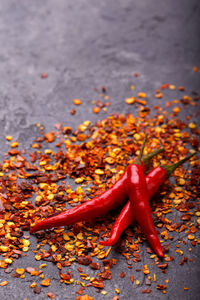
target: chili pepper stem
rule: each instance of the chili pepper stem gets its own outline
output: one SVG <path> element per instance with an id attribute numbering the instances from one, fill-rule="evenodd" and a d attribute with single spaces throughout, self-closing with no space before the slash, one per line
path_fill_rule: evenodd
<path id="1" fill-rule="evenodd" d="M 165 149 L 163 148 L 159 148 L 161 149 L 157 149 L 153 151 L 142 157 L 142 159 L 141 159 L 145 166 L 148 167 L 150 163 L 150 162 L 154 156 L 156 156 L 161 153 L 165 151 Z"/>
<path id="2" fill-rule="evenodd" d="M 148 134 L 145 134 L 144 140 L 141 148 L 140 153 L 135 162 L 133 163 L 136 165 L 141 165 L 141 161 L 144 149 L 146 141 Z"/>
<path id="3" fill-rule="evenodd" d="M 192 153 L 181 160 L 174 164 L 165 166 L 161 166 L 164 170 L 165 168 L 166 174 L 167 172 L 167 177 L 168 177 L 173 173 L 175 169 L 181 165 L 186 161 L 188 160 L 196 154 L 196 152 L 194 152 Z"/>

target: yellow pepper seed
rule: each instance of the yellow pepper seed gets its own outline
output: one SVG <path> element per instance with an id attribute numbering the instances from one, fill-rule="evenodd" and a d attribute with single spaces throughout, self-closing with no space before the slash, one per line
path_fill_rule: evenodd
<path id="1" fill-rule="evenodd" d="M 80 99 L 74 99 L 73 102 L 75 105 L 79 105 L 83 103 L 82 102 Z"/>
<path id="2" fill-rule="evenodd" d="M 11 147 L 13 148 L 18 147 L 19 143 L 16 141 L 15 141 L 11 143 Z"/>
<path id="3" fill-rule="evenodd" d="M 6 140 L 9 141 L 11 141 L 13 137 L 8 135 L 7 137 L 6 135 Z"/>
<path id="4" fill-rule="evenodd" d="M 131 104 L 135 103 L 135 98 L 133 97 L 129 98 L 126 98 L 125 101 L 126 104 Z"/>

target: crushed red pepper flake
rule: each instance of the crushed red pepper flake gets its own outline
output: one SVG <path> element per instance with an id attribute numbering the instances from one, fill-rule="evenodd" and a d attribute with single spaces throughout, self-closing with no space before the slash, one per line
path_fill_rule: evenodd
<path id="1" fill-rule="evenodd" d="M 36 285 L 33 289 L 34 293 L 36 294 L 40 294 L 41 292 L 41 287 L 40 287 Z"/>
<path id="2" fill-rule="evenodd" d="M 94 114 L 98 114 L 100 111 L 100 107 L 93 107 L 92 110 Z"/>
<path id="3" fill-rule="evenodd" d="M 124 278 L 126 274 L 124 273 L 126 272 L 121 272 L 120 274 L 120 278 Z"/>
<path id="4" fill-rule="evenodd" d="M 152 290 L 150 289 L 143 289 L 142 292 L 144 294 L 148 294 L 152 292 Z"/>
<path id="5" fill-rule="evenodd" d="M 163 164 L 174 163 L 186 155 L 191 144 L 195 149 L 199 150 L 199 140 L 200 129 L 188 114 L 185 122 L 178 119 L 178 112 L 186 105 L 194 105 L 194 100 L 198 101 L 198 93 L 191 96 L 182 94 L 181 99 L 168 101 L 166 107 L 174 113 L 171 115 L 158 105 L 154 106 L 156 112 L 154 116 L 150 116 L 151 109 L 146 106 L 146 93 L 142 92 L 136 97 L 126 98 L 125 102 L 129 104 L 135 103 L 140 104 L 138 116 L 117 114 L 113 114 L 93 125 L 85 121 L 73 131 L 71 127 L 58 123 L 54 125 L 56 132 L 52 131 L 46 133 L 40 124 L 36 125 L 41 129 L 41 136 L 35 138 L 32 143 L 32 151 L 26 153 L 21 150 L 18 141 L 11 143 L 11 147 L 0 166 L 0 250 L 1 256 L 0 267 L 7 270 L 14 260 L 24 256 L 29 249 L 29 237 L 23 236 L 23 232 L 30 229 L 32 225 L 52 214 L 56 214 L 70 206 L 74 206 L 98 195 L 113 185 L 124 171 L 126 166 L 133 162 L 133 157 L 137 155 L 144 137 L 143 132 L 147 129 L 151 135 L 151 140 L 146 147 L 147 153 L 163 144 L 165 148 L 165 154 L 153 160 L 153 167 Z M 108 219 L 90 223 L 86 222 L 69 226 L 66 233 L 64 228 L 49 230 L 48 234 L 41 232 L 36 234 L 37 242 L 37 249 L 32 250 L 36 260 L 51 262 L 57 266 L 61 283 L 71 284 L 75 282 L 71 271 L 63 271 L 65 267 L 70 267 L 73 263 L 77 263 L 95 273 L 95 277 L 91 277 L 79 266 L 78 270 L 82 281 L 76 284 L 82 286 L 77 293 L 81 293 L 81 299 L 90 299 L 89 295 L 82 295 L 85 287 L 94 286 L 98 291 L 104 289 L 104 281 L 112 279 L 112 266 L 117 263 L 117 259 L 104 259 L 109 255 L 111 248 L 106 249 L 98 246 L 98 237 L 103 233 L 106 237 L 111 227 L 110 225 L 116 216 L 109 214 Z M 200 204 L 198 196 L 199 176 L 199 162 L 196 156 L 189 161 L 191 173 L 182 167 L 174 173 L 175 183 L 166 182 L 158 195 L 158 201 L 152 203 L 152 211 L 156 218 L 158 230 L 161 230 L 161 237 L 164 241 L 173 240 L 176 234 L 183 232 L 187 237 L 183 244 L 188 243 L 194 247 L 200 244 L 198 237 L 200 206 L 195 205 L 193 200 Z M 123 240 L 114 248 L 126 259 L 128 268 L 132 268 L 132 262 L 137 263 L 141 261 L 140 246 L 144 239 L 139 228 L 128 228 L 124 234 Z M 168 263 L 174 261 L 175 257 L 171 255 L 170 244 L 163 244 L 163 252 L 168 254 L 164 258 L 165 263 L 160 263 L 158 259 L 153 253 L 151 249 L 146 250 L 153 262 L 148 268 L 144 265 L 143 271 L 146 276 L 145 284 L 152 283 L 148 276 L 154 263 L 163 272 L 167 272 Z M 25 271 L 27 276 L 38 276 L 42 279 L 41 286 L 50 286 L 50 278 L 45 279 L 43 271 L 29 266 L 25 268 L 17 268 L 12 277 L 23 278 Z M 165 89 L 175 90 L 176 86 L 166 83 L 155 91 L 155 98 L 164 98 Z M 166 215 L 176 209 L 180 216 L 180 223 L 167 219 Z M 98 100 L 94 102 L 98 111 L 107 107 L 111 103 Z M 46 148 L 47 143 L 53 143 L 57 142 L 55 151 Z M 34 293 L 41 293 L 41 287 L 31 283 Z M 185 256 L 178 263 L 182 265 L 193 261 Z M 66 177 L 74 180 L 77 186 L 73 188 L 68 184 Z M 180 249 L 180 243 L 175 251 L 181 255 L 186 254 Z M 156 287 L 164 292 L 167 286 L 159 284 Z M 80 105 L 82 100 L 74 99 L 74 105 Z M 126 270 L 118 274 L 122 278 L 126 276 Z M 141 293 L 149 293 L 151 289 L 143 289 Z M 177 90 L 184 92 L 184 87 L 179 86 Z M 130 280 L 134 284 L 134 276 L 130 274 Z M 73 109 L 69 112 L 73 115 L 77 112 Z M 156 273 L 151 280 L 156 281 Z M 46 294 L 50 298 L 51 293 Z"/>
<path id="6" fill-rule="evenodd" d="M 81 105 L 82 103 L 83 102 L 79 99 L 73 99 L 73 103 L 76 105 Z"/>
<path id="7" fill-rule="evenodd" d="M 135 97 L 130 97 L 132 98 L 126 98 L 125 101 L 126 104 L 131 104 L 135 103 Z"/>
<path id="8" fill-rule="evenodd" d="M 47 72 L 43 72 L 41 75 L 41 78 L 44 79 L 48 78 L 48 73 Z"/>
<path id="9" fill-rule="evenodd" d="M 48 297 L 51 299 L 55 299 L 55 295 L 51 292 L 49 292 L 46 294 L 47 296 Z"/>
<path id="10" fill-rule="evenodd" d="M 52 132 L 46 133 L 44 136 L 47 142 L 51 143 L 52 142 L 55 140 L 55 134 L 52 130 Z"/>
<path id="11" fill-rule="evenodd" d="M 167 286 L 163 284 L 159 284 L 155 287 L 159 290 L 164 290 L 168 287 Z"/>
<path id="12" fill-rule="evenodd" d="M 193 67 L 193 72 L 197 72 L 199 68 L 196 66 Z"/>
<path id="13" fill-rule="evenodd" d="M 2 287 L 7 285 L 8 283 L 8 281 L 6 280 L 1 282 L 0 281 L 0 286 L 2 286 Z"/>
<path id="14" fill-rule="evenodd" d="M 89 296 L 90 295 L 85 294 L 87 295 L 83 295 L 79 297 L 76 297 L 76 300 L 94 300 L 94 298 Z"/>
<path id="15" fill-rule="evenodd" d="M 71 115 L 75 115 L 76 114 L 76 110 L 75 109 L 71 109 L 70 112 Z"/>
<path id="16" fill-rule="evenodd" d="M 46 287 L 50 285 L 51 279 L 49 278 L 45 278 L 47 279 L 42 280 L 41 285 Z"/>

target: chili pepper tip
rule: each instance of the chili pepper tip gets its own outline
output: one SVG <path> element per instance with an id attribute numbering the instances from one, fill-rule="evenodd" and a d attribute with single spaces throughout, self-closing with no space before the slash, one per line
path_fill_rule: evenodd
<path id="1" fill-rule="evenodd" d="M 105 246 L 112 246 L 115 244 L 113 243 L 112 242 L 108 240 L 109 241 L 99 241 L 99 244 Z"/>
<path id="2" fill-rule="evenodd" d="M 156 253 L 161 259 L 164 255 L 162 249 L 163 248 L 159 248 L 157 250 L 156 248 Z"/>

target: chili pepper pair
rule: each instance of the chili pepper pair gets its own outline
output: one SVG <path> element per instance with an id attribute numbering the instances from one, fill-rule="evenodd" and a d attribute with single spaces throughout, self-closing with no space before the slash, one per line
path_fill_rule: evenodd
<path id="1" fill-rule="evenodd" d="M 150 208 L 147 187 L 144 172 L 142 167 L 141 160 L 145 144 L 147 138 L 146 134 L 144 140 L 140 154 L 134 163 L 128 168 L 127 173 L 127 178 L 125 184 L 126 191 L 130 201 L 132 211 L 135 211 L 135 215 L 136 219 L 148 241 L 150 245 L 155 252 L 159 257 L 163 257 L 163 253 L 161 244 L 156 231 L 153 221 Z"/>
<path id="2" fill-rule="evenodd" d="M 92 199 L 82 204 L 75 207 L 69 209 L 55 216 L 53 216 L 41 221 L 31 228 L 30 233 L 33 233 L 42 230 L 48 229 L 54 227 L 64 226 L 71 225 L 78 222 L 85 221 L 89 219 L 94 219 L 99 217 L 103 215 L 124 203 L 125 200 L 127 200 L 127 194 L 125 190 L 125 183 L 127 176 L 127 169 L 121 177 L 111 188 L 107 190 L 99 196 Z M 148 167 L 151 159 L 158 154 L 165 150 L 162 148 L 154 151 L 148 154 L 142 158 L 142 163 L 144 170 Z"/>
<path id="3" fill-rule="evenodd" d="M 149 200 L 153 197 L 158 190 L 159 188 L 165 181 L 174 171 L 174 170 L 195 155 L 195 152 L 174 164 L 166 166 L 161 166 L 157 167 L 147 174 L 145 178 L 147 186 L 147 189 Z M 110 238 L 106 241 L 99 241 L 99 244 L 107 246 L 111 246 L 115 244 L 118 240 L 123 231 L 132 223 L 136 220 L 135 214 L 136 213 L 132 210 L 130 201 L 128 201 L 120 213 L 113 226 L 111 230 Z"/>
<path id="4" fill-rule="evenodd" d="M 144 171 L 153 157 L 164 150 L 163 148 L 154 151 L 146 156 L 142 157 L 142 155 L 146 139 L 146 135 L 145 138 L 140 155 L 132 165 L 128 166 L 125 172 L 119 180 L 108 190 L 99 196 L 85 203 L 61 213 L 59 215 L 50 217 L 36 224 L 30 231 L 31 234 L 37 231 L 54 227 L 70 225 L 78 222 L 96 218 L 106 213 L 116 207 L 120 205 L 129 197 L 129 200 L 118 217 L 111 231 L 111 235 L 109 241 L 99 241 L 100 244 L 105 245 L 112 245 L 116 243 L 124 229 L 136 219 L 150 244 L 153 250 L 161 257 L 163 256 L 162 248 L 159 241 L 156 230 L 154 226 L 149 204 L 149 200 L 156 192 L 160 186 L 166 179 L 176 168 L 194 155 L 194 152 L 174 165 L 157 167 L 148 174 L 145 179 Z"/>

